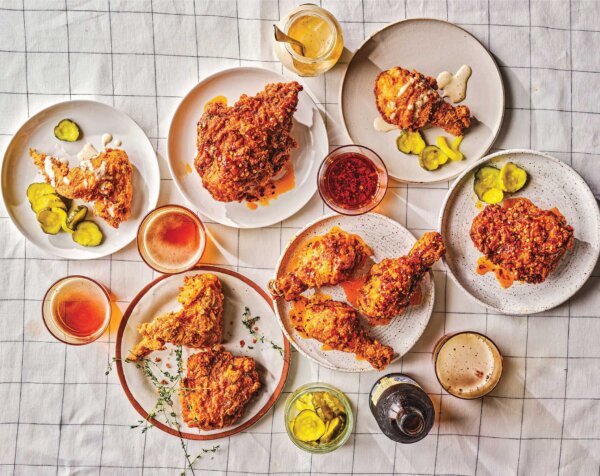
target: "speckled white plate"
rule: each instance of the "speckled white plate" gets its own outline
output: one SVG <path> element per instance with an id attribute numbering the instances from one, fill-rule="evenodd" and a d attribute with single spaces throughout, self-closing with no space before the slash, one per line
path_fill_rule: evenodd
<path id="1" fill-rule="evenodd" d="M 332 227 L 337 226 L 347 232 L 360 235 L 374 252 L 371 260 L 378 262 L 385 258 L 399 257 L 408 253 L 416 241 L 415 237 L 402 225 L 391 219 L 376 213 L 369 213 L 364 215 L 350 216 L 331 214 L 310 223 L 290 240 L 277 263 L 275 278 L 282 276 L 293 256 L 309 238 L 327 233 Z M 370 334 L 384 344 L 391 346 L 395 350 L 394 361 L 406 354 L 420 338 L 430 318 L 433 309 L 434 299 L 433 273 L 429 272 L 420 283 L 423 296 L 421 305 L 410 306 L 402 316 L 394 318 L 390 324 L 381 326 L 370 326 L 363 320 L 364 325 Z M 347 372 L 361 372 L 374 370 L 368 362 L 356 360 L 354 354 L 337 351 L 323 351 L 321 342 L 301 337 L 289 320 L 288 315 L 291 305 L 280 298 L 275 300 L 275 310 L 281 327 L 292 344 L 299 352 L 320 365 L 335 370 Z M 330 295 L 334 300 L 347 302 L 344 291 L 340 285 L 321 287 L 320 292 Z M 314 290 L 307 290 L 304 295 L 312 295 Z"/>
<path id="2" fill-rule="evenodd" d="M 508 150 L 489 155 L 463 173 L 451 187 L 441 209 L 439 225 L 447 250 L 444 258 L 450 276 L 461 288 L 480 304 L 501 313 L 520 315 L 538 313 L 555 307 L 567 300 L 583 286 L 593 270 L 600 251 L 600 212 L 593 194 L 582 178 L 567 164 L 543 153 L 527 150 Z M 476 273 L 476 263 L 481 254 L 475 247 L 469 235 L 472 220 L 481 210 L 476 207 L 477 198 L 473 191 L 473 177 L 477 168 L 485 164 L 495 165 L 499 168 L 509 160 L 526 169 L 529 177 L 527 185 L 517 193 L 510 195 L 528 198 L 537 206 L 544 209 L 557 208 L 574 229 L 575 239 L 574 249 L 563 256 L 558 266 L 542 284 L 531 284 L 516 282 L 508 289 L 502 289 L 492 272 L 482 276 Z"/>
<path id="3" fill-rule="evenodd" d="M 426 183 L 448 180 L 456 176 L 487 153 L 499 132 L 504 112 L 504 88 L 499 70 L 492 56 L 479 41 L 466 31 L 451 23 L 434 19 L 410 19 L 388 25 L 375 33 L 357 50 L 349 64 L 341 83 L 339 100 L 342 122 L 349 136 L 354 143 L 366 146 L 377 152 L 385 163 L 390 176 L 401 181 L 416 183 Z M 472 75 L 469 80 L 466 99 L 459 104 L 469 106 L 472 115 L 478 119 L 466 134 L 461 146 L 467 160 L 459 162 L 449 162 L 435 171 L 428 171 L 420 167 L 416 156 L 404 154 L 397 149 L 396 142 L 399 131 L 383 133 L 375 130 L 373 126 L 374 119 L 380 116 L 375 104 L 374 83 L 378 73 L 395 66 L 412 69 L 436 78 L 440 72 L 447 70 L 455 73 L 464 63 L 472 67 Z M 436 144 L 437 135 L 451 136 L 439 127 L 422 130 L 428 144 Z"/>

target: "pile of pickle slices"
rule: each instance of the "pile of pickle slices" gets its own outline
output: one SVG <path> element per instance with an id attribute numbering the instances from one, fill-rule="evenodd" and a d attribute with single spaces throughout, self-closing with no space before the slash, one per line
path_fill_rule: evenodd
<path id="1" fill-rule="evenodd" d="M 294 436 L 297 440 L 308 444 L 315 447 L 328 444 L 334 440 L 343 432 L 347 422 L 347 415 L 344 406 L 337 397 L 331 393 L 326 391 L 320 392 L 308 392 L 301 395 L 295 400 L 294 405 L 299 412 L 290 422 L 290 428 Z"/>

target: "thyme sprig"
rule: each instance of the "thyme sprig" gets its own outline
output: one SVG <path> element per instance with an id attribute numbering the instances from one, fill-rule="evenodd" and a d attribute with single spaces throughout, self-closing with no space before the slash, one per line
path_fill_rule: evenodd
<path id="1" fill-rule="evenodd" d="M 283 348 L 271 340 L 267 339 L 264 334 L 260 333 L 255 330 L 256 324 L 260 318 L 260 316 L 256 316 L 252 317 L 250 309 L 245 306 L 245 310 L 242 316 L 242 322 L 249 332 L 250 334 L 257 342 L 270 344 L 273 349 L 278 351 L 281 356 L 284 357 Z"/>

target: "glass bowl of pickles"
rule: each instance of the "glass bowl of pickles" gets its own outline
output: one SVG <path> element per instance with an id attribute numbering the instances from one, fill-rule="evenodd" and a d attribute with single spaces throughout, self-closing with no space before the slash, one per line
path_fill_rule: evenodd
<path id="1" fill-rule="evenodd" d="M 294 444 L 305 451 L 313 453 L 328 453 L 340 447 L 348 440 L 353 428 L 353 412 L 348 398 L 339 390 L 325 383 L 310 383 L 300 387 L 287 398 L 285 405 L 285 424 L 288 435 Z"/>

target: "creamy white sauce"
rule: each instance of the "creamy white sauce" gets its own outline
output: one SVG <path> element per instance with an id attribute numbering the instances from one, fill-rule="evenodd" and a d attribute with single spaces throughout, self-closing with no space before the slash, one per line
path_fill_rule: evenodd
<path id="1" fill-rule="evenodd" d="M 115 215 L 115 209 L 114 204 L 111 204 L 107 209 L 108 212 L 111 217 L 114 217 Z"/>
<path id="2" fill-rule="evenodd" d="M 44 170 L 50 181 L 53 188 L 55 185 L 55 176 L 53 168 L 52 157 L 46 156 L 44 160 Z"/>
<path id="3" fill-rule="evenodd" d="M 77 155 L 77 158 L 81 161 L 88 160 L 97 155 L 98 155 L 98 152 L 91 143 L 86 143 L 84 146 Z"/>
<path id="4" fill-rule="evenodd" d="M 385 121 L 380 117 L 378 117 L 373 121 L 373 126 L 376 131 L 383 132 L 388 132 L 394 130 L 398 130 L 398 126 L 393 124 L 390 124 Z"/>
<path id="5" fill-rule="evenodd" d="M 447 71 L 444 71 L 438 75 L 437 80 L 438 87 L 443 91 L 443 97 L 449 97 L 452 102 L 457 103 L 462 101 L 466 98 L 467 83 L 472 73 L 471 67 L 467 65 L 462 65 L 455 75 Z"/>
<path id="6" fill-rule="evenodd" d="M 70 183 L 70 181 L 68 177 L 64 176 L 63 178 L 63 182 L 65 185 L 69 185 Z"/>
<path id="7" fill-rule="evenodd" d="M 102 143 L 103 149 L 106 149 L 106 146 L 112 141 L 113 137 L 110 133 L 104 133 L 102 137 Z"/>
<path id="8" fill-rule="evenodd" d="M 120 147 L 122 145 L 122 141 L 119 139 L 118 139 L 114 141 L 114 145 L 117 147 Z"/>

